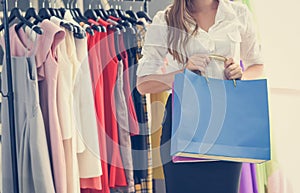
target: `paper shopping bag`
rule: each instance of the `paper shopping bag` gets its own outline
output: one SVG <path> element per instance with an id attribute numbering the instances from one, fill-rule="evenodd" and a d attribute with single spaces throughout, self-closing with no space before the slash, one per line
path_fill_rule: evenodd
<path id="1" fill-rule="evenodd" d="M 171 149 L 171 155 L 195 158 L 244 162 L 258 163 L 270 160 L 270 141 L 269 118 L 267 79 L 251 80 L 222 80 L 203 77 L 196 74 L 186 69 L 183 73 L 177 74 L 175 78 L 173 92 L 173 107 Z"/>

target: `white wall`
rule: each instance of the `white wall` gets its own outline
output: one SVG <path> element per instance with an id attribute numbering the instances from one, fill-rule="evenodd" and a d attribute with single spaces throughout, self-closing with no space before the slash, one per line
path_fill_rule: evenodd
<path id="1" fill-rule="evenodd" d="M 300 14 L 299 10 L 300 4 L 299 0 L 253 0 L 255 13 L 259 26 L 261 37 L 268 75 L 271 81 L 271 87 L 284 88 L 300 89 Z"/>
<path id="2" fill-rule="evenodd" d="M 273 133 L 273 139 L 275 144 L 277 157 L 281 168 L 287 181 L 291 184 L 294 193 L 300 193 L 299 175 L 300 173 L 300 157 L 299 153 L 300 141 L 300 20 L 300 11 L 299 13 L 300 2 L 296 0 L 253 0 L 254 6 L 254 11 L 259 27 L 265 60 L 266 72 L 269 79 L 270 87 L 270 100 L 271 118 Z M 281 193 L 293 193 L 289 191 L 279 192 Z"/>

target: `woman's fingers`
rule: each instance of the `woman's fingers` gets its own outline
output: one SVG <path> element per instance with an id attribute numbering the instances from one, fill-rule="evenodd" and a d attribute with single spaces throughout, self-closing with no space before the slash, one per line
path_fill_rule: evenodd
<path id="1" fill-rule="evenodd" d="M 232 58 L 228 58 L 224 63 L 225 71 L 224 69 L 225 77 L 228 79 L 241 79 L 242 75 L 243 74 L 242 69 L 239 64 L 236 64 Z"/>
<path id="2" fill-rule="evenodd" d="M 238 68 L 237 68 L 233 70 L 228 73 L 228 79 L 241 79 L 242 75 L 242 71 Z"/>
<path id="3" fill-rule="evenodd" d="M 242 77 L 243 71 L 242 73 L 242 68 L 237 64 L 231 64 L 226 67 L 228 68 L 225 68 L 224 72 L 227 79 L 240 79 Z"/>
<path id="4" fill-rule="evenodd" d="M 234 58 L 227 58 L 229 59 L 225 60 L 224 65 L 225 69 L 232 64 L 234 64 L 235 63 L 233 59 Z"/>
<path id="5" fill-rule="evenodd" d="M 197 65 L 195 64 L 191 61 L 189 61 L 186 67 L 188 69 L 193 71 L 194 70 L 198 70 L 202 72 L 205 71 L 205 67 L 201 65 Z"/>
<path id="6" fill-rule="evenodd" d="M 190 57 L 186 66 L 187 69 L 192 70 L 198 70 L 202 72 L 204 72 L 207 65 L 209 64 L 210 60 L 208 56 L 199 54 L 195 54 L 197 55 L 194 55 Z"/>

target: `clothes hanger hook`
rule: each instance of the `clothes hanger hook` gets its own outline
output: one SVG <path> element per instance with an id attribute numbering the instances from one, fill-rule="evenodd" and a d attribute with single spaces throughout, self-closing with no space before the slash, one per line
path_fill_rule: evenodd
<path id="1" fill-rule="evenodd" d="M 70 0 L 69 7 L 70 9 L 74 7 L 72 7 L 73 5 L 73 0 Z"/>
<path id="2" fill-rule="evenodd" d="M 67 9 L 68 9 L 70 8 L 69 4 L 70 6 L 70 0 L 68 0 L 66 4 Z"/>
<path id="3" fill-rule="evenodd" d="M 101 4 L 101 0 L 99 0 L 98 7 L 98 9 L 101 9 L 102 8 Z"/>
<path id="4" fill-rule="evenodd" d="M 94 0 L 91 0 L 88 7 L 90 8 L 88 9 L 92 9 L 92 4 Z"/>
<path id="5" fill-rule="evenodd" d="M 15 0 L 15 4 L 14 2 L 16 9 L 18 6 L 18 0 Z"/>
<path id="6" fill-rule="evenodd" d="M 78 8 L 77 0 L 74 0 L 74 6 L 72 7 L 77 8 Z"/>

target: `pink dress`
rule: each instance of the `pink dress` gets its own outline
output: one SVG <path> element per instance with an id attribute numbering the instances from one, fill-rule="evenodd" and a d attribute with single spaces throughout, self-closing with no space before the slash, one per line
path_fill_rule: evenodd
<path id="1" fill-rule="evenodd" d="M 40 103 L 46 130 L 50 154 L 50 158 L 52 165 L 52 170 L 54 179 L 55 189 L 57 193 L 63 193 L 67 192 L 67 184 L 66 165 L 64 151 L 63 140 L 60 126 L 59 122 L 57 106 L 57 80 L 58 72 L 57 55 L 56 53 L 58 44 L 63 40 L 65 36 L 65 32 L 56 25 L 48 20 L 44 20 L 40 25 L 44 32 L 38 40 L 37 45 L 37 49 L 36 60 L 39 82 L 39 87 Z"/>

